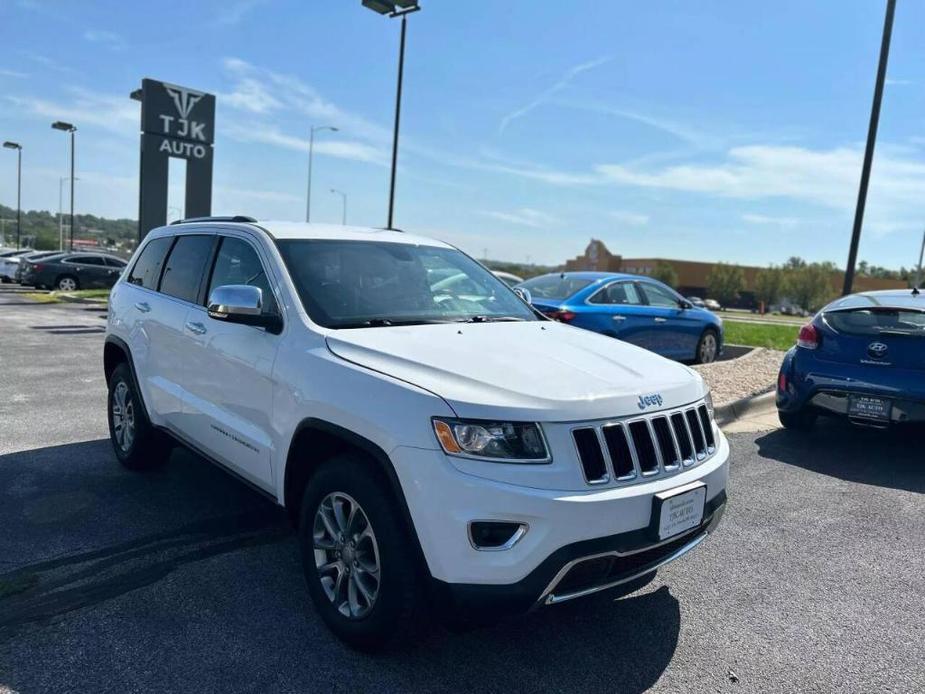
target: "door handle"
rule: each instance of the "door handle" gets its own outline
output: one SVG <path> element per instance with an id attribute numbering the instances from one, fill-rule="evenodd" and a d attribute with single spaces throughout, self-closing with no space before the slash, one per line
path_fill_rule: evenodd
<path id="1" fill-rule="evenodd" d="M 185 327 L 191 332 L 197 335 L 201 335 L 206 333 L 207 331 L 206 327 L 202 323 L 198 322 L 186 322 Z"/>
<path id="2" fill-rule="evenodd" d="M 146 313 L 150 311 L 150 305 L 146 302 L 137 302 L 134 307 L 141 312 Z"/>
<path id="3" fill-rule="evenodd" d="M 614 315 L 613 317 L 612 315 L 612 320 L 617 321 L 622 321 L 626 320 L 626 317 L 621 315 Z"/>
<path id="4" fill-rule="evenodd" d="M 663 323 L 667 321 L 667 319 L 662 317 L 658 317 L 654 318 L 654 321 L 658 323 Z"/>

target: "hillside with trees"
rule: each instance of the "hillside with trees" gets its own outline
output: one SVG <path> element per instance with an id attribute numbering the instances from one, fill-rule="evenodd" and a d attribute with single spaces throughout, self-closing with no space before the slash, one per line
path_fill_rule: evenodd
<path id="1" fill-rule="evenodd" d="M 75 214 L 75 239 L 94 240 L 100 247 L 112 250 L 128 252 L 134 249 L 137 241 L 137 221 L 130 219 L 110 219 L 84 214 Z M 23 244 L 42 250 L 51 250 L 59 248 L 59 222 L 57 214 L 48 211 L 24 210 L 22 214 L 22 225 L 21 236 Z M 4 238 L 1 245 L 10 246 L 15 245 L 16 233 L 16 210 L 4 205 L 0 205 L 0 216 Z M 63 219 L 64 236 L 68 239 L 69 216 L 66 212 Z"/>

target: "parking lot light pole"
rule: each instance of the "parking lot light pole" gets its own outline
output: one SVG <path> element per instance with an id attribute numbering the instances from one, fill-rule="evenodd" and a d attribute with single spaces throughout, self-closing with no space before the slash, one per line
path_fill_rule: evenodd
<path id="1" fill-rule="evenodd" d="M 334 126 L 311 126 L 310 131 L 308 167 L 307 195 L 306 212 L 306 222 L 310 222 L 311 196 L 312 186 L 313 145 L 315 133 L 327 130 L 333 132 L 337 132 L 338 128 Z"/>
<path id="2" fill-rule="evenodd" d="M 896 3 L 895 0 L 887 0 L 887 4 L 877 73 L 866 146 L 863 163 L 848 259 L 844 278 L 843 295 L 852 294 L 852 289 L 860 237 L 861 233 L 872 162 L 878 127 L 880 111 L 888 61 L 892 29 Z"/>
<path id="3" fill-rule="evenodd" d="M 362 0 L 362 5 L 380 14 L 394 18 L 401 17 L 401 23 L 399 56 L 392 154 L 387 229 L 393 229 L 394 207 L 400 116 L 402 92 L 406 29 L 406 21 L 407 15 L 421 9 L 417 0 Z"/>
<path id="4" fill-rule="evenodd" d="M 333 188 L 329 190 L 332 194 L 336 194 L 342 196 L 342 225 L 346 225 L 347 215 L 347 195 L 343 192 Z"/>
<path id="5" fill-rule="evenodd" d="M 74 229 L 75 225 L 74 208 L 75 157 L 75 135 L 77 128 L 72 124 L 61 121 L 56 121 L 50 126 L 54 129 L 70 133 L 70 218 L 69 241 L 69 250 L 73 251 L 74 245 Z"/>
<path id="6" fill-rule="evenodd" d="M 21 239 L 21 172 L 22 146 L 18 143 L 8 141 L 4 141 L 3 147 L 9 149 L 13 149 L 17 151 L 17 221 L 16 244 L 17 251 L 20 247 Z"/>

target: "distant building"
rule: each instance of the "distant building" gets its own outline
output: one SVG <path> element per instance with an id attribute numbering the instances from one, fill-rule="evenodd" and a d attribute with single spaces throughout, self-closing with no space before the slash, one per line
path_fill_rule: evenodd
<path id="1" fill-rule="evenodd" d="M 659 264 L 671 265 L 678 277 L 678 283 L 675 289 L 685 295 L 707 297 L 707 278 L 716 263 L 659 258 L 627 258 L 611 253 L 602 240 L 592 239 L 582 254 L 565 262 L 564 271 L 581 271 L 623 272 L 632 274 L 651 275 Z M 905 288 L 907 283 L 900 280 L 882 279 L 856 275 L 854 282 L 855 291 L 867 291 L 885 289 Z M 753 307 L 756 303 L 754 297 L 755 275 L 763 268 L 752 266 L 739 266 L 744 270 L 745 286 L 738 304 L 743 307 Z M 833 292 L 838 294 L 843 286 L 844 272 L 837 272 L 832 275 Z"/>

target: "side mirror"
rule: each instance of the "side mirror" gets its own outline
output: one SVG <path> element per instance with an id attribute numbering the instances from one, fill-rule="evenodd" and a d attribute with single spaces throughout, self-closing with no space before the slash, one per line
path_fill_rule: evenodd
<path id="1" fill-rule="evenodd" d="M 276 315 L 263 313 L 263 300 L 261 288 L 245 285 L 224 285 L 215 288 L 211 293 L 208 300 L 207 309 L 208 315 L 213 319 L 226 322 L 266 328 L 270 333 L 279 333 L 282 327 L 282 319 Z"/>
<path id="2" fill-rule="evenodd" d="M 529 290 L 525 288 L 518 287 L 512 290 L 527 304 L 532 304 L 532 296 Z"/>
<path id="3" fill-rule="evenodd" d="M 691 309 L 694 307 L 692 303 L 686 299 L 682 299 L 678 301 L 679 307 L 683 310 Z"/>

